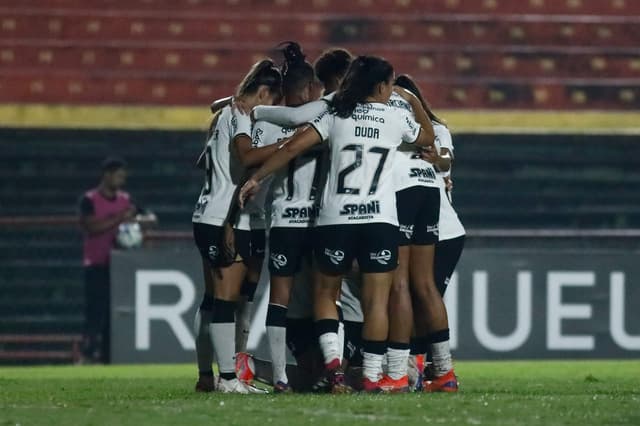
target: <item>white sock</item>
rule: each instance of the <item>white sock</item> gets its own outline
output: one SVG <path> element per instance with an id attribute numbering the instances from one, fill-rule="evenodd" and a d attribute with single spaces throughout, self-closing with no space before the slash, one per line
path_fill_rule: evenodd
<path id="1" fill-rule="evenodd" d="M 367 352 L 363 352 L 363 376 L 367 378 L 373 382 L 377 382 L 380 378 L 382 370 L 382 360 L 384 356 L 383 354 L 375 354 Z"/>
<path id="2" fill-rule="evenodd" d="M 401 349 L 387 348 L 387 364 L 388 374 L 392 379 L 396 380 L 400 379 L 408 374 L 408 363 L 409 359 L 410 351 L 409 349 Z"/>
<path id="3" fill-rule="evenodd" d="M 234 323 L 211 323 L 210 330 L 216 357 L 220 373 L 235 373 L 235 349 L 234 345 L 235 337 L 235 327 Z"/>
<path id="4" fill-rule="evenodd" d="M 273 384 L 275 384 L 279 381 L 283 383 L 288 383 L 288 379 L 286 373 L 286 327 L 267 326 L 269 327 L 266 327 L 272 363 L 273 373 Z"/>
<path id="5" fill-rule="evenodd" d="M 444 375 L 448 372 L 453 369 L 452 359 L 449 344 L 449 340 L 441 342 L 435 343 L 431 343 L 430 345 L 432 357 L 432 365 L 436 378 Z"/>
<path id="6" fill-rule="evenodd" d="M 325 365 L 330 365 L 334 360 L 338 360 L 341 364 L 341 356 L 339 352 L 338 334 L 334 332 L 328 332 L 330 333 L 325 333 L 319 336 L 319 342 L 324 359 Z"/>
<path id="7" fill-rule="evenodd" d="M 246 296 L 241 296 L 236 309 L 236 332 L 235 349 L 236 353 L 241 352 L 246 352 L 251 323 L 251 317 L 253 305 L 253 301 L 248 301 Z"/>
<path id="8" fill-rule="evenodd" d="M 210 331 L 209 327 L 211 322 L 212 315 L 212 311 L 198 309 L 195 316 L 194 325 L 196 352 L 198 368 L 199 372 L 205 372 L 212 371 L 213 355 L 213 345 L 211 339 Z"/>
<path id="9" fill-rule="evenodd" d="M 338 341 L 338 352 L 341 363 L 344 356 L 345 334 L 345 329 L 344 324 L 343 322 L 339 322 L 338 333 L 337 331 Z"/>

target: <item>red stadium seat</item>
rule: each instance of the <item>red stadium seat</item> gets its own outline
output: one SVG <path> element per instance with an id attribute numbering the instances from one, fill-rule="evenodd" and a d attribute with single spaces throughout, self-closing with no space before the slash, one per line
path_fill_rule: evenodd
<path id="1" fill-rule="evenodd" d="M 283 40 L 298 39 L 311 59 L 329 45 L 342 45 L 359 54 L 379 54 L 390 60 L 399 72 L 407 72 L 428 83 L 436 104 L 453 107 L 519 107 L 529 101 L 533 107 L 547 105 L 559 108 L 592 108 L 602 100 L 607 108 L 635 108 L 640 70 L 640 2 L 613 0 L 529 0 L 523 3 L 500 0 L 358 0 L 350 2 L 331 0 L 304 2 L 289 0 L 225 0 L 224 7 L 200 0 L 106 0 L 88 3 L 77 0 L 51 0 L 44 8 L 35 0 L 23 0 L 18 8 L 0 0 L 0 85 L 0 102 L 54 102 L 196 104 L 220 94 L 229 94 L 252 62 L 266 55 L 279 58 L 274 46 Z M 502 90 L 495 84 L 516 89 Z M 249 7 L 257 13 L 242 13 Z M 577 83 L 582 89 L 568 89 Z"/>

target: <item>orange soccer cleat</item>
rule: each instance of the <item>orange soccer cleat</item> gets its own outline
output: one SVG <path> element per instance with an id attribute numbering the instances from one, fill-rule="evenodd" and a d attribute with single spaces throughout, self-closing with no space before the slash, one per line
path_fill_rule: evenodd
<path id="1" fill-rule="evenodd" d="M 409 392 L 409 378 L 407 374 L 399 379 L 394 379 L 388 375 L 385 375 L 378 383 L 379 387 L 385 392 L 392 393 L 405 393 Z"/>
<path id="2" fill-rule="evenodd" d="M 424 392 L 456 392 L 459 390 L 458 381 L 453 369 L 448 371 L 445 375 L 433 378 L 432 380 L 425 380 L 424 385 Z"/>

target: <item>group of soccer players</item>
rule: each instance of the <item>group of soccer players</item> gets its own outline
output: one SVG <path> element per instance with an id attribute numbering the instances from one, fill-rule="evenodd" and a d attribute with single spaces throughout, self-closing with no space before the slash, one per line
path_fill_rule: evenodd
<path id="1" fill-rule="evenodd" d="M 246 347 L 252 303 L 266 251 L 270 276 L 270 289 L 266 325 L 271 361 L 268 369 L 255 359 L 256 374 L 272 383 L 275 392 L 308 391 L 342 393 L 358 390 L 363 392 L 458 391 L 458 383 L 451 360 L 447 314 L 442 297 L 462 251 L 465 231 L 450 202 L 450 171 L 453 154 L 452 138 L 445 124 L 432 111 L 409 76 L 396 77 L 391 63 L 374 56 L 354 57 L 344 49 L 329 49 L 310 65 L 297 42 L 281 44 L 285 62 L 279 68 L 269 59 L 256 63 L 239 85 L 234 96 L 214 102 L 209 137 L 199 163 L 206 172 L 206 181 L 193 213 L 194 238 L 203 259 L 205 294 L 196 317 L 196 346 L 199 374 L 196 390 L 241 393 L 262 393 L 248 380 Z M 297 367 L 286 366 L 287 346 L 297 360 Z M 214 352 L 220 376 L 215 381 L 212 366 Z M 269 246 L 266 250 L 265 228 L 269 233 Z"/>

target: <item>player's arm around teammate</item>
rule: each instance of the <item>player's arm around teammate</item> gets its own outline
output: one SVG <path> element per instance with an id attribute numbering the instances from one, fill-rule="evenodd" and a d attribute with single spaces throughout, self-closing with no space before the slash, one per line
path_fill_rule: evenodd
<path id="1" fill-rule="evenodd" d="M 364 314 L 363 338 L 364 356 L 364 390 L 379 391 L 378 380 L 388 332 L 388 320 L 387 307 L 393 272 L 397 265 L 397 217 L 393 188 L 391 164 L 397 148 L 403 141 L 425 147 L 434 144 L 430 132 L 424 132 L 415 121 L 399 117 L 392 108 L 386 105 L 392 91 L 393 69 L 388 62 L 376 57 L 359 57 L 353 63 L 339 90 L 332 101 L 331 113 L 326 113 L 314 120 L 312 127 L 294 137 L 284 148 L 266 162 L 241 189 L 240 199 L 243 203 L 259 186 L 259 181 L 297 156 L 322 141 L 327 140 L 331 150 L 331 166 L 317 224 L 316 253 L 319 269 L 314 295 L 316 329 L 325 361 L 326 381 L 336 392 L 344 389 L 337 338 L 338 316 L 335 304 L 343 277 L 357 257 L 363 276 L 362 302 Z"/>

